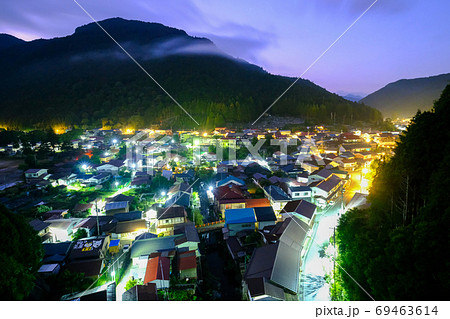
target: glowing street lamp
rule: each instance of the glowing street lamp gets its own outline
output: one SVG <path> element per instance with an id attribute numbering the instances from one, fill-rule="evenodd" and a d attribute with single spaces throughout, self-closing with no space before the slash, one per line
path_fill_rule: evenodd
<path id="1" fill-rule="evenodd" d="M 166 194 L 166 192 L 162 191 L 161 194 L 163 196 L 167 195 Z"/>
<path id="2" fill-rule="evenodd" d="M 213 189 L 213 186 L 209 186 L 208 189 L 210 191 L 214 190 Z"/>
<path id="3" fill-rule="evenodd" d="M 113 144 L 117 144 L 117 139 L 114 139 L 112 140 Z"/>
<path id="4" fill-rule="evenodd" d="M 88 165 L 86 164 L 82 164 L 82 166 L 81 166 L 83 170 L 87 170 L 88 169 Z"/>

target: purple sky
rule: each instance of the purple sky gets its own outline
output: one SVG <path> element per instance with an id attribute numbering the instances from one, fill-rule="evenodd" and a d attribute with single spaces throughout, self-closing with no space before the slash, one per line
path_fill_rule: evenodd
<path id="1" fill-rule="evenodd" d="M 223 51 L 261 66 L 271 73 L 297 77 L 304 72 L 307 68 L 374 0 L 287 0 L 283 1 L 269 0 L 194 0 L 188 1 L 172 0 L 77 0 L 97 20 L 113 17 L 119 17 L 160 23 L 185 30 L 188 34 L 210 38 Z M 448 16 L 450 9 L 450 1 L 428 0 L 379 0 L 366 15 L 353 26 L 303 77 L 333 92 L 371 93 L 389 83 L 404 78 L 422 77 L 450 72 L 450 20 Z M 26 40 L 71 35 L 77 26 L 93 22 L 72 0 L 3 0 L 0 15 L 0 33 L 8 33 Z"/>

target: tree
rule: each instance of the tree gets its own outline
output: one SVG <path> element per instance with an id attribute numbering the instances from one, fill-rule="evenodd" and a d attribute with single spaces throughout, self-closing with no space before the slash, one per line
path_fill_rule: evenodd
<path id="1" fill-rule="evenodd" d="M 3 300 L 23 300 L 28 296 L 33 288 L 36 277 L 43 255 L 43 250 L 40 238 L 27 222 L 19 215 L 12 213 L 0 204 L 0 223 L 1 227 L 0 238 L 3 248 L 0 252 L 0 269 L 3 269 L 0 273 L 0 295 Z"/>
<path id="2" fill-rule="evenodd" d="M 88 233 L 87 233 L 86 229 L 79 228 L 73 236 L 72 239 L 72 241 L 76 241 L 83 238 L 87 238 L 88 237 Z"/>
<path id="3" fill-rule="evenodd" d="M 137 285 L 143 285 L 143 281 L 138 278 L 131 277 L 126 284 L 125 289 L 126 290 L 128 290 L 136 286 Z"/>
<path id="4" fill-rule="evenodd" d="M 37 212 L 40 214 L 53 210 L 51 209 L 53 208 L 45 205 L 41 205 L 37 207 Z"/>
<path id="5" fill-rule="evenodd" d="M 339 251 L 339 261 L 338 277 L 343 281 L 338 284 L 346 291 L 337 293 L 351 300 L 364 300 L 370 298 L 355 282 L 362 286 L 375 300 L 447 300 L 450 296 L 449 290 L 450 280 L 448 270 L 450 266 L 450 255 L 444 252 L 449 242 L 448 229 L 442 226 L 450 224 L 450 199 L 448 195 L 450 183 L 450 132 L 447 127 L 450 120 L 450 85 L 444 89 L 440 99 L 436 102 L 432 111 L 419 113 L 414 117 L 405 134 L 402 135 L 392 158 L 379 163 L 369 196 L 370 207 L 364 210 L 354 209 L 342 216 L 337 229 L 337 240 Z"/>
<path id="6" fill-rule="evenodd" d="M 203 218 L 203 216 L 198 208 L 197 208 L 193 210 L 193 218 L 195 222 L 195 225 L 202 225 L 204 223 Z"/>

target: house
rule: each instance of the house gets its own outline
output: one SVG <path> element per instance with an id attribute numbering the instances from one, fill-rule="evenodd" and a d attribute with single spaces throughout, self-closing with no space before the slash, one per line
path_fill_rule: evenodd
<path id="1" fill-rule="evenodd" d="M 127 221 L 138 220 L 142 219 L 143 212 L 141 211 L 130 211 L 132 212 L 122 213 L 117 213 L 113 215 L 113 217 L 112 221 L 117 222 L 123 222 Z"/>
<path id="2" fill-rule="evenodd" d="M 353 170 L 355 169 L 357 164 L 357 160 L 354 158 L 343 158 L 339 157 L 335 159 L 335 162 L 338 163 L 341 168 L 347 170 Z"/>
<path id="3" fill-rule="evenodd" d="M 119 194 L 113 197 L 110 197 L 106 198 L 106 202 L 108 203 L 117 202 L 124 202 L 132 203 L 134 199 L 134 196 L 128 196 L 123 194 Z"/>
<path id="4" fill-rule="evenodd" d="M 285 294 L 283 289 L 271 283 L 264 277 L 258 277 L 254 278 L 249 278 L 246 283 L 247 290 L 248 296 L 250 301 L 281 301 L 285 300 Z"/>
<path id="5" fill-rule="evenodd" d="M 162 233 L 169 232 L 174 230 L 174 225 L 184 223 L 186 223 L 187 219 L 187 212 L 183 206 L 176 205 L 172 205 L 172 206 L 160 209 L 157 212 L 157 234 Z"/>
<path id="6" fill-rule="evenodd" d="M 224 213 L 226 209 L 232 209 L 245 208 L 246 203 L 246 199 L 240 187 L 236 185 L 230 184 L 232 185 L 227 185 L 215 188 L 213 191 L 214 195 L 214 202 L 216 211 L 221 213 L 223 219 L 224 217 Z"/>
<path id="7" fill-rule="evenodd" d="M 105 265 L 102 259 L 89 259 L 85 260 L 78 260 L 68 263 L 65 268 L 71 272 L 80 273 L 84 275 L 84 277 L 89 278 L 97 278 L 100 276 Z"/>
<path id="8" fill-rule="evenodd" d="M 157 291 L 157 287 L 155 283 L 148 283 L 145 285 L 137 285 L 131 288 L 122 294 L 122 301 L 157 301 L 158 299 Z"/>
<path id="9" fill-rule="evenodd" d="M 262 229 L 267 226 L 274 225 L 276 225 L 275 224 L 277 220 L 275 213 L 272 207 L 269 205 L 270 206 L 262 207 L 254 207 L 253 209 L 255 213 L 256 218 L 257 226 L 258 229 Z"/>
<path id="10" fill-rule="evenodd" d="M 73 227 L 73 232 L 75 233 L 80 229 L 81 229 L 85 230 L 89 237 L 93 236 L 96 231 L 97 227 L 97 222 L 95 218 L 96 217 L 90 217 L 80 221 L 78 224 Z"/>
<path id="11" fill-rule="evenodd" d="M 194 251 L 188 251 L 184 252 L 180 252 L 178 255 L 177 266 L 178 264 L 179 278 L 182 280 L 196 280 L 197 278 L 197 263 L 196 252 Z"/>
<path id="12" fill-rule="evenodd" d="M 233 259 L 235 260 L 242 257 L 245 257 L 246 255 L 245 249 L 243 247 L 241 242 L 238 237 L 234 236 L 229 236 L 225 241 L 228 249 Z"/>
<path id="13" fill-rule="evenodd" d="M 192 171 L 191 169 L 181 173 L 174 173 L 173 176 L 175 180 L 175 183 L 183 182 L 187 182 L 188 183 L 193 181 L 195 177 L 195 171 Z"/>
<path id="14" fill-rule="evenodd" d="M 72 171 L 68 171 L 66 172 L 61 172 L 54 174 L 51 175 L 50 179 L 58 185 L 63 185 L 67 186 L 73 184 L 77 179 L 77 175 L 71 172 Z"/>
<path id="15" fill-rule="evenodd" d="M 53 238 L 53 242 L 58 242 L 71 241 L 74 227 L 82 220 L 79 218 L 69 218 L 67 219 L 55 219 L 47 220 L 48 223 L 50 223 L 49 229 L 51 233 Z"/>
<path id="16" fill-rule="evenodd" d="M 100 173 L 111 174 L 109 175 L 117 176 L 119 173 L 119 167 L 116 166 L 108 163 L 104 163 L 96 167 L 96 171 Z"/>
<path id="17" fill-rule="evenodd" d="M 75 243 L 68 257 L 68 263 L 65 267 L 70 271 L 84 274 L 85 277 L 90 277 L 95 278 L 101 275 L 101 273 L 105 265 L 104 260 L 109 243 L 109 237 L 95 237 L 83 239 L 76 242 Z"/>
<path id="18" fill-rule="evenodd" d="M 44 179 L 48 174 L 48 170 L 46 169 L 29 169 L 24 172 L 25 176 L 26 182 L 29 183 L 33 180 L 35 180 Z"/>
<path id="19" fill-rule="evenodd" d="M 224 228 L 226 229 L 228 236 L 236 236 L 237 233 L 243 231 L 255 231 L 255 227 L 256 219 L 255 212 L 253 208 L 242 208 L 240 209 L 230 209 L 225 211 L 225 224 Z"/>
<path id="20" fill-rule="evenodd" d="M 44 264 L 59 264 L 62 266 L 64 266 L 67 260 L 70 251 L 73 245 L 73 242 L 67 241 L 68 242 L 52 243 L 44 243 L 43 246 L 44 252 L 44 256 L 42 262 Z"/>
<path id="21" fill-rule="evenodd" d="M 302 262 L 301 254 L 309 229 L 308 225 L 294 216 L 291 219 L 277 243 L 264 246 L 255 249 L 243 277 L 249 292 L 250 296 L 266 296 L 276 299 L 280 299 L 281 295 L 279 290 L 275 292 L 270 293 L 271 289 L 265 289 L 261 294 L 261 289 L 260 285 L 254 285 L 250 279 L 259 278 L 263 278 L 269 283 L 283 289 L 285 293 L 295 294 L 299 293 L 300 279 L 299 273 Z"/>
<path id="22" fill-rule="evenodd" d="M 112 239 L 119 239 L 123 241 L 127 241 L 131 242 L 137 236 L 149 230 L 144 219 L 137 219 L 135 220 L 123 221 L 112 223 L 113 227 L 109 230 L 104 232 L 107 234 L 110 234 Z"/>
<path id="23" fill-rule="evenodd" d="M 298 183 L 301 183 L 306 185 L 307 184 L 308 184 L 309 177 L 309 173 L 305 171 L 306 172 L 304 172 L 297 174 L 296 179 Z"/>
<path id="24" fill-rule="evenodd" d="M 105 211 L 106 215 L 110 215 L 108 216 L 114 215 L 118 213 L 125 213 L 129 212 L 129 202 L 127 201 L 120 201 L 118 202 L 107 202 L 105 205 Z"/>
<path id="25" fill-rule="evenodd" d="M 270 202 L 269 199 L 265 198 L 257 198 L 253 199 L 253 198 L 251 199 L 246 199 L 245 204 L 245 208 L 264 207 L 270 206 Z"/>
<path id="26" fill-rule="evenodd" d="M 146 268 L 149 257 L 150 256 L 155 253 L 163 253 L 166 257 L 174 256 L 176 251 L 175 236 L 164 236 L 166 237 L 161 237 L 146 239 L 135 240 L 131 247 L 130 257 L 132 261 L 132 265 L 142 269 Z"/>
<path id="27" fill-rule="evenodd" d="M 109 236 L 100 236 L 98 237 L 94 237 L 86 238 L 76 241 L 73 245 L 73 247 L 68 257 L 69 262 L 77 260 L 98 259 L 98 258 L 102 259 L 106 256 L 106 252 L 108 248 L 110 241 Z"/>
<path id="28" fill-rule="evenodd" d="M 272 186 L 268 186 L 264 187 L 264 191 L 271 204 L 271 205 L 276 213 L 278 214 L 282 209 L 287 202 L 291 200 L 291 199 L 281 188 L 277 186 L 271 185 Z"/>
<path id="29" fill-rule="evenodd" d="M 87 179 L 87 183 L 91 184 L 92 185 L 99 185 L 104 183 L 108 180 L 110 179 L 111 175 L 106 173 L 99 173 Z"/>
<path id="30" fill-rule="evenodd" d="M 262 231 L 265 241 L 265 243 L 274 243 L 278 242 L 279 239 L 290 222 L 291 222 L 292 218 L 288 218 L 280 222 L 278 222 L 274 225 L 270 225 L 263 228 Z"/>
<path id="31" fill-rule="evenodd" d="M 306 186 L 289 186 L 288 190 L 288 194 L 290 195 L 292 199 L 310 199 L 312 195 L 312 191 L 310 187 Z"/>
<path id="32" fill-rule="evenodd" d="M 79 213 L 83 213 L 85 212 L 90 213 L 90 212 L 94 205 L 92 204 L 83 204 L 79 203 L 77 204 L 76 204 L 72 211 L 72 212 L 76 214 Z"/>
<path id="33" fill-rule="evenodd" d="M 151 182 L 151 176 L 145 173 L 141 172 L 137 172 L 135 176 L 133 178 L 130 185 L 131 188 L 145 187 L 149 185 Z"/>
<path id="34" fill-rule="evenodd" d="M 40 275 L 44 277 L 46 277 L 58 274 L 60 271 L 61 267 L 59 264 L 55 263 L 56 264 L 44 264 L 39 268 L 38 273 Z"/>
<path id="35" fill-rule="evenodd" d="M 174 225 L 173 235 L 175 238 L 175 244 L 178 251 L 195 251 L 198 258 L 200 255 L 199 245 L 200 241 L 199 237 L 198 232 L 193 222 L 186 222 L 188 223 L 178 224 Z"/>
<path id="36" fill-rule="evenodd" d="M 331 176 L 333 173 L 332 171 L 324 168 L 324 169 L 317 170 L 311 173 L 308 178 L 308 184 L 310 184 L 314 182 L 323 180 Z"/>
<path id="37" fill-rule="evenodd" d="M 229 185 L 230 184 L 236 185 L 239 186 L 243 186 L 245 185 L 245 181 L 231 175 L 230 175 L 224 179 L 217 182 L 216 183 L 216 187 L 220 187 Z"/>
<path id="38" fill-rule="evenodd" d="M 29 224 L 37 233 L 40 238 L 42 243 L 49 243 L 53 242 L 53 238 L 50 232 L 50 223 L 41 221 L 41 220 L 36 219 L 31 221 L 30 220 Z"/>
<path id="39" fill-rule="evenodd" d="M 302 168 L 298 167 L 293 164 L 289 164 L 289 165 L 282 166 L 280 169 L 289 176 L 292 177 L 294 177 L 300 173 L 304 172 L 305 170 Z"/>
<path id="40" fill-rule="evenodd" d="M 145 232 L 135 237 L 135 241 L 147 239 L 155 238 L 159 237 L 155 234 L 147 232 Z"/>
<path id="41" fill-rule="evenodd" d="M 68 209 L 63 209 L 61 210 L 52 210 L 45 212 L 42 216 L 44 220 L 57 219 L 61 219 L 68 214 Z"/>
<path id="42" fill-rule="evenodd" d="M 182 206 L 186 208 L 190 206 L 190 201 L 192 193 L 192 189 L 190 185 L 184 182 L 181 183 L 173 186 L 172 186 L 167 193 L 168 199 L 165 204 L 166 207 L 176 204 L 177 205 Z"/>
<path id="43" fill-rule="evenodd" d="M 303 161 L 301 165 L 302 168 L 309 173 L 311 173 L 319 169 L 320 168 L 318 164 L 311 161 Z"/>
<path id="44" fill-rule="evenodd" d="M 371 145 L 366 143 L 346 143 L 342 144 L 339 150 L 340 153 L 347 152 L 353 152 L 351 153 L 357 152 L 370 151 L 371 149 Z"/>
<path id="45" fill-rule="evenodd" d="M 324 206 L 326 205 L 339 195 L 339 191 L 342 185 L 342 181 L 338 176 L 333 175 L 326 179 L 320 182 L 316 185 L 311 187 L 313 200 L 320 206 Z"/>
<path id="46" fill-rule="evenodd" d="M 169 288 L 170 282 L 170 259 L 167 257 L 158 256 L 156 257 L 148 259 L 147 266 L 143 282 L 145 284 L 152 283 L 156 284 L 157 289 Z"/>
<path id="47" fill-rule="evenodd" d="M 120 239 L 111 239 L 109 245 L 108 250 L 110 254 L 115 254 L 119 253 L 120 249 Z"/>
<path id="48" fill-rule="evenodd" d="M 306 223 L 311 227 L 314 223 L 317 206 L 305 200 L 294 200 L 296 201 L 291 201 L 287 203 L 283 209 L 283 213 L 286 213 L 290 217 L 294 215 Z"/>

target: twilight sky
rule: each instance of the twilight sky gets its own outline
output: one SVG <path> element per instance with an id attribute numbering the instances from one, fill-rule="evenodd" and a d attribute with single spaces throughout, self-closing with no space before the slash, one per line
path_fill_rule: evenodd
<path id="1" fill-rule="evenodd" d="M 185 0 L 126 0 L 77 0 L 97 21 L 112 17 L 119 17 L 159 23 L 185 30 L 190 35 L 208 37 L 221 49 L 231 55 L 261 66 L 271 73 L 297 77 L 305 71 L 311 63 L 376 0 Z M 404 78 L 422 77 L 450 72 L 450 20 L 448 16 L 450 9 L 450 0 L 379 0 L 303 77 L 333 92 L 371 93 L 389 83 Z M 73 0 L 2 0 L 0 15 L 0 32 L 14 35 L 25 40 L 69 35 L 73 33 L 76 27 L 92 21 Z"/>

